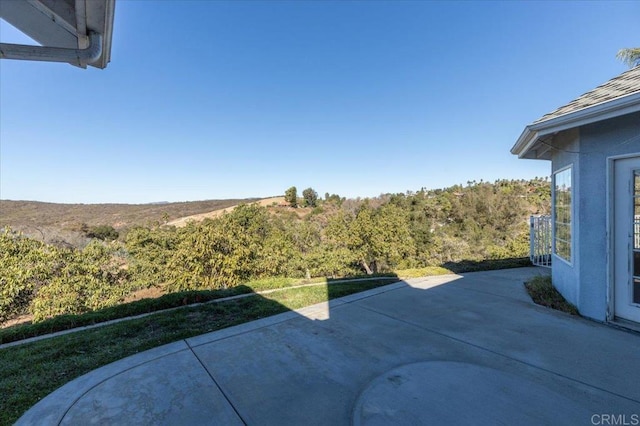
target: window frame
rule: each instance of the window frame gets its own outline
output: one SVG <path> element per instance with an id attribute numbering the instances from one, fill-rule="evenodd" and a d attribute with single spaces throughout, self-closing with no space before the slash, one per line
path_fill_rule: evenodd
<path id="1" fill-rule="evenodd" d="M 573 264 L 574 246 L 573 224 L 574 218 L 573 210 L 574 204 L 574 182 L 573 163 L 566 166 L 555 171 L 552 177 L 553 190 L 552 201 L 553 235 L 553 253 L 555 257 L 571 265 Z M 558 175 L 568 172 L 568 181 L 569 187 L 568 196 L 568 203 L 566 199 L 558 206 L 558 195 L 566 191 L 558 191 Z M 558 242 L 565 245 L 568 249 L 568 257 L 558 250 Z M 564 229 L 564 233 L 568 233 L 568 237 L 563 236 L 559 238 L 558 225 L 562 225 L 559 228 Z M 562 218 L 558 218 L 559 207 L 562 208 Z M 561 183 L 566 183 L 566 179 L 565 181 Z"/>

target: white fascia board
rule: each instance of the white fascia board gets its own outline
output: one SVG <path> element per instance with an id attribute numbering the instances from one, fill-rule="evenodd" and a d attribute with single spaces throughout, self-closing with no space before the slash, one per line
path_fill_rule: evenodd
<path id="1" fill-rule="evenodd" d="M 102 54 L 98 60 L 88 64 L 100 68 L 105 68 L 110 61 L 110 57 L 114 17 L 115 7 L 115 0 L 104 0 L 100 1 L 85 2 L 85 15 L 87 31 L 99 32 L 102 36 Z"/>
<path id="2" fill-rule="evenodd" d="M 95 65 L 100 68 L 105 68 L 111 60 L 111 54 L 113 31 L 114 20 L 115 14 L 115 0 L 106 0 L 105 4 L 104 25 L 103 44 L 102 55 L 100 59 L 100 63 Z"/>
<path id="3" fill-rule="evenodd" d="M 589 107 L 551 119 L 536 123 L 526 126 L 524 130 L 512 148 L 510 152 L 520 158 L 524 158 L 541 137 L 547 135 L 624 115 L 640 111 L 640 92 L 636 92 L 631 94 L 606 102 Z"/>
<path id="4" fill-rule="evenodd" d="M 538 138 L 535 138 L 535 133 L 531 129 L 529 124 L 525 128 L 512 148 L 511 148 L 510 152 L 515 155 L 518 155 L 519 158 L 522 158 L 522 156 L 530 145 L 532 140 Z"/>

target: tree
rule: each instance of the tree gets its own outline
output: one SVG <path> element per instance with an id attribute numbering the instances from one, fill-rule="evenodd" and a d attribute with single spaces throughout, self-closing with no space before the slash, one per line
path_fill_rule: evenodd
<path id="1" fill-rule="evenodd" d="M 35 322 L 59 315 L 68 314 L 79 314 L 115 305 L 130 291 L 130 275 L 124 267 L 126 263 L 125 259 L 118 253 L 120 247 L 94 240 L 82 250 L 65 249 L 58 252 L 55 273 L 50 278 L 47 283 L 40 288 L 32 302 L 31 307 Z"/>
<path id="2" fill-rule="evenodd" d="M 317 205 L 318 195 L 316 191 L 311 188 L 306 188 L 303 192 L 304 203 L 306 207 L 316 207 Z"/>
<path id="3" fill-rule="evenodd" d="M 56 266 L 56 259 L 59 251 L 54 247 L 12 232 L 9 228 L 5 228 L 0 234 L 0 323 L 15 316 L 26 313 L 33 298 L 42 285 L 48 282 Z"/>
<path id="4" fill-rule="evenodd" d="M 200 223 L 190 223 L 179 231 L 180 240 L 173 255 L 168 264 L 170 280 L 165 287 L 169 291 L 216 289 L 232 287 L 255 276 L 256 262 L 259 258 L 264 242 L 270 231 L 269 216 L 265 207 L 241 204 L 232 211 L 214 219 L 206 219 Z"/>
<path id="5" fill-rule="evenodd" d="M 147 288 L 156 285 L 161 285 L 168 281 L 169 271 L 166 265 L 172 257 L 176 249 L 179 242 L 179 238 L 175 227 L 164 227 L 153 229 L 142 227 L 135 227 L 128 232 L 126 236 L 126 247 L 129 257 L 128 269 L 131 273 L 132 280 L 136 287 L 143 288 Z"/>
<path id="6" fill-rule="evenodd" d="M 297 187 L 293 186 L 291 187 L 285 191 L 285 202 L 289 203 L 290 207 L 296 208 L 297 206 Z"/>
<path id="7" fill-rule="evenodd" d="M 640 65 L 640 48 L 626 48 L 619 50 L 616 56 L 631 68 Z"/>
<path id="8" fill-rule="evenodd" d="M 324 198 L 325 202 L 332 203 L 333 203 L 338 206 L 340 206 L 344 200 L 345 199 L 341 198 L 338 194 L 329 194 L 327 191 Z"/>
<path id="9" fill-rule="evenodd" d="M 368 202 L 360 207 L 355 216 L 348 224 L 348 246 L 365 272 L 369 275 L 387 269 L 392 269 L 409 253 L 409 248 L 414 244 L 411 238 L 408 226 L 408 219 L 405 211 L 395 205 L 387 204 L 377 209 L 372 208 Z"/>
<path id="10" fill-rule="evenodd" d="M 301 262 L 301 252 L 297 249 L 293 233 L 295 226 L 294 218 L 285 217 L 272 216 L 268 218 L 270 222 L 269 231 L 265 238 L 257 255 L 254 268 L 254 275 L 259 278 L 284 277 L 288 277 L 301 276 L 297 269 Z"/>
<path id="11" fill-rule="evenodd" d="M 338 210 L 334 215 L 330 217 L 324 229 L 323 242 L 321 249 L 323 271 L 325 275 L 336 276 L 342 276 L 360 272 L 361 264 L 361 259 L 358 258 L 358 254 L 351 249 L 350 229 L 354 218 L 352 214 L 343 210 Z"/>

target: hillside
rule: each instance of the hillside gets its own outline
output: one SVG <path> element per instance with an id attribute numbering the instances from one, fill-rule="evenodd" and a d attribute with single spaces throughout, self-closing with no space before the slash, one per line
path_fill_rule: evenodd
<path id="1" fill-rule="evenodd" d="M 83 223 L 90 225 L 111 225 L 117 229 L 121 229 L 134 225 L 166 221 L 227 208 L 242 203 L 251 203 L 259 198 L 235 199 L 148 204 L 65 204 L 28 201 L 0 200 L 0 226 L 48 226 L 53 225 L 71 229 Z"/>
<path id="2" fill-rule="evenodd" d="M 208 218 L 214 219 L 225 213 L 229 213 L 235 209 L 239 203 L 228 207 L 220 208 L 211 211 L 191 215 L 168 221 L 166 225 L 181 227 L 185 226 L 189 221 L 198 222 Z M 284 197 L 272 197 L 255 201 L 254 199 L 250 201 L 264 207 L 274 206 L 272 205 L 281 206 L 285 204 Z M 245 204 L 249 200 L 244 200 Z"/>
<path id="3" fill-rule="evenodd" d="M 61 314 L 81 313 L 116 305 L 147 290 L 160 294 L 197 290 L 227 289 L 250 281 L 286 277 L 296 279 L 320 277 L 340 277 L 363 274 L 386 273 L 408 269 L 505 259 L 526 258 L 529 250 L 529 214 L 549 214 L 551 184 L 545 179 L 528 180 L 500 180 L 493 183 L 475 181 L 442 189 L 382 195 L 371 199 L 346 199 L 336 196 L 317 201 L 315 207 L 295 208 L 284 206 L 275 198 L 230 208 L 241 200 L 133 206 L 100 205 L 74 206 L 39 203 L 2 203 L 13 208 L 14 221 L 28 227 L 30 223 L 38 224 L 36 239 L 25 238 L 12 233 L 0 233 L 0 272 L 7 297 L 0 299 L 0 322 L 28 313 L 37 321 Z M 120 226 L 120 236 L 114 241 L 89 240 L 82 230 L 61 231 L 63 226 L 70 227 L 82 223 Z M 189 226 L 161 226 L 172 214 L 194 223 Z M 202 208 L 197 217 L 185 213 L 184 206 Z M 11 225 L 11 216 L 4 210 L 2 219 Z M 207 216 L 210 220 L 194 220 Z"/>
<path id="4" fill-rule="evenodd" d="M 236 199 L 147 204 L 66 204 L 26 201 L 0 200 L 0 228 L 8 226 L 30 237 L 52 243 L 65 242 L 75 246 L 83 245 L 83 235 L 80 231 L 82 224 L 90 226 L 109 225 L 120 231 L 135 225 L 148 225 L 156 223 L 161 223 L 198 214 L 206 213 L 223 209 L 242 203 L 255 202 L 257 198 Z"/>

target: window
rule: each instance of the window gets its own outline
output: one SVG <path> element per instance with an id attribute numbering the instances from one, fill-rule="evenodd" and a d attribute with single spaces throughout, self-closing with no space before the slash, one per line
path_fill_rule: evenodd
<path id="1" fill-rule="evenodd" d="M 634 179 L 633 198 L 634 202 L 633 235 L 633 247 L 632 251 L 633 261 L 633 275 L 632 302 L 636 304 L 640 304 L 640 170 L 634 170 Z"/>
<path id="2" fill-rule="evenodd" d="M 571 246 L 572 234 L 571 230 L 572 194 L 572 168 L 570 167 L 555 173 L 554 178 L 554 197 L 553 201 L 554 211 L 554 253 L 569 262 L 571 262 Z"/>

